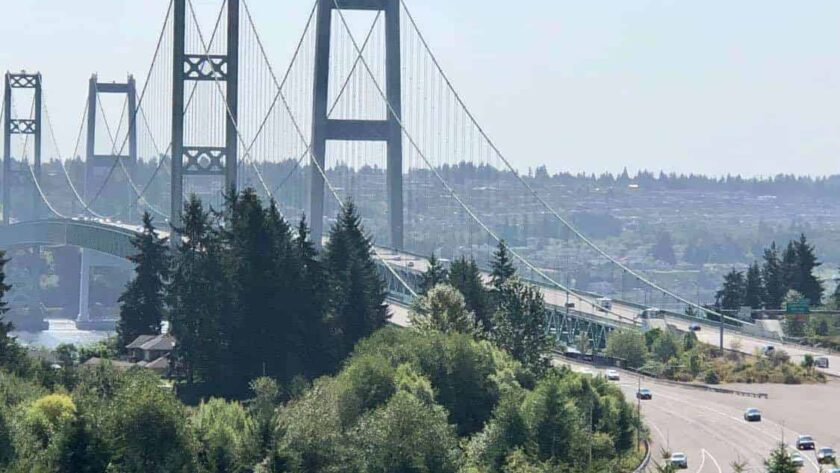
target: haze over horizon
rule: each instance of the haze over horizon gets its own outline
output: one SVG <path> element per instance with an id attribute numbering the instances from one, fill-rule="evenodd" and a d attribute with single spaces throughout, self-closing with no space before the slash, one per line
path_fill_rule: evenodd
<path id="1" fill-rule="evenodd" d="M 606 6 L 590 3 L 538 0 L 530 8 L 514 10 L 499 1 L 406 0 L 431 46 L 477 118 L 512 162 L 523 170 L 545 164 L 551 172 L 619 173 L 623 169 L 723 175 L 767 176 L 782 173 L 805 175 L 838 174 L 840 151 L 840 50 L 840 3 L 823 0 L 794 5 L 790 2 L 750 0 L 735 3 L 716 0 L 693 4 L 663 0 L 632 0 Z M 97 71 L 102 81 L 121 80 L 131 71 L 142 84 L 167 6 L 167 0 L 136 2 L 125 0 L 79 4 L 55 0 L 19 2 L 4 7 L 8 18 L 0 32 L 0 69 L 42 71 L 45 93 L 64 155 L 71 151 L 91 74 Z M 313 3 L 251 0 L 249 4 L 277 69 L 285 67 Z M 197 7 L 208 12 L 219 7 L 221 0 L 198 0 Z"/>

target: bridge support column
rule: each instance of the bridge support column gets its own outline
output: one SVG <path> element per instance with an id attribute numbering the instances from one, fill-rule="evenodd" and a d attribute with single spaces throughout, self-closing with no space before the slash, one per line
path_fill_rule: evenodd
<path id="1" fill-rule="evenodd" d="M 132 175 L 136 167 L 137 160 L 136 89 L 135 79 L 130 75 L 125 83 L 100 83 L 94 73 L 89 82 L 88 108 L 87 125 L 87 135 L 85 187 L 85 197 L 89 203 L 103 182 L 96 182 L 95 169 L 100 168 L 108 170 L 118 164 L 117 160 L 122 160 L 128 174 L 126 185 L 127 192 L 125 213 L 122 217 L 129 221 L 134 213 L 135 195 L 128 180 Z M 128 122 L 127 137 L 128 150 L 124 150 L 126 143 L 118 141 L 108 154 L 96 154 L 97 111 L 99 107 L 99 94 L 109 94 L 122 94 L 126 96 Z M 120 138 L 115 136 L 115 141 Z"/>
<path id="2" fill-rule="evenodd" d="M 77 322 L 90 322 L 89 302 L 90 282 L 91 255 L 90 252 L 81 248 L 80 280 L 79 289 L 79 312 L 77 318 Z"/>
<path id="3" fill-rule="evenodd" d="M 29 74 L 25 72 L 5 74 L 3 130 L 4 140 L 3 169 L 3 190 L 2 194 L 3 214 L 3 224 L 9 224 L 12 212 L 12 203 L 11 186 L 24 186 L 24 183 L 32 183 L 32 218 L 36 219 L 40 217 L 43 206 L 40 194 L 36 185 L 32 180 L 32 176 L 22 156 L 16 158 L 12 156 L 11 139 L 13 135 L 32 135 L 34 152 L 32 170 L 35 179 L 40 183 L 41 173 L 41 130 L 42 79 L 40 73 Z M 34 116 L 30 118 L 17 118 L 13 116 L 13 89 L 34 89 Z"/>
<path id="4" fill-rule="evenodd" d="M 332 0 L 319 1 L 316 28 L 316 49 L 314 79 L 312 149 L 312 156 L 321 170 L 326 171 L 326 144 L 328 140 L 343 141 L 383 141 L 387 143 L 386 189 L 388 201 L 391 247 L 402 250 L 404 243 L 403 173 L 402 130 L 400 124 L 402 114 L 401 95 L 400 0 L 381 0 L 377 2 L 366 0 L 342 0 L 340 9 L 347 10 L 383 11 L 385 17 L 386 55 L 386 94 L 389 104 L 385 104 L 387 116 L 386 120 L 346 120 L 330 119 L 328 115 L 331 40 L 333 11 L 337 7 Z M 310 198 L 310 220 L 312 241 L 320 247 L 323 232 L 325 185 L 324 178 L 316 166 L 310 166 L 311 193 Z"/>
<path id="5" fill-rule="evenodd" d="M 227 53 L 223 55 L 206 53 L 200 50 L 197 54 L 187 52 L 185 42 L 187 18 L 186 0 L 174 0 L 173 83 L 172 132 L 171 222 L 176 228 L 180 225 L 183 208 L 184 180 L 190 176 L 222 176 L 226 193 L 237 186 L 238 147 L 238 93 L 240 0 L 227 0 Z M 186 81 L 199 81 L 218 82 L 225 85 L 225 142 L 223 146 L 194 143 L 185 143 L 185 112 L 184 87 Z M 178 238 L 171 238 L 171 242 L 176 242 Z"/>

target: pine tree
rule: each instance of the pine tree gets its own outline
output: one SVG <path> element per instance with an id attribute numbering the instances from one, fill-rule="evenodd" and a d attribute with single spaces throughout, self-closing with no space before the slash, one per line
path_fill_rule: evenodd
<path id="1" fill-rule="evenodd" d="M 773 450 L 769 459 L 765 461 L 765 465 L 767 473 L 796 473 L 800 470 L 794 463 L 784 444 L 780 444 L 777 448 Z"/>
<path id="2" fill-rule="evenodd" d="M 369 237 L 365 234 L 355 205 L 350 201 L 342 209 L 330 232 L 329 240 L 324 250 L 324 266 L 329 279 L 330 291 L 330 311 L 331 323 L 337 337 L 334 356 L 335 363 L 350 352 L 358 341 L 385 325 L 389 316 L 385 300 L 387 294 L 384 282 L 372 257 L 372 244 Z"/>
<path id="3" fill-rule="evenodd" d="M 411 308 L 410 315 L 412 326 L 422 330 L 435 330 L 447 333 L 455 332 L 469 334 L 475 334 L 477 330 L 474 314 L 467 310 L 463 296 L 454 288 L 447 284 L 440 284 L 435 286 L 422 296 L 416 298 Z"/>
<path id="4" fill-rule="evenodd" d="M 449 284 L 459 291 L 464 297 L 466 308 L 475 315 L 476 322 L 479 329 L 485 331 L 489 331 L 492 326 L 492 312 L 490 308 L 490 299 L 488 291 L 484 285 L 479 268 L 474 260 L 462 257 L 452 262 L 450 267 L 448 280 Z"/>
<path id="5" fill-rule="evenodd" d="M 132 238 L 131 243 L 138 253 L 128 258 L 135 266 L 135 277 L 127 286 L 126 290 L 120 298 L 120 320 L 117 327 L 119 349 L 122 349 L 140 335 L 159 334 L 164 314 L 164 282 L 168 275 L 169 265 L 166 239 L 158 236 L 151 216 L 146 212 L 143 216 L 143 229 L 140 234 Z"/>
<path id="6" fill-rule="evenodd" d="M 764 252 L 764 262 L 762 268 L 761 275 L 764 285 L 764 307 L 771 309 L 780 309 L 787 290 L 778 250 L 774 241 Z"/>
<path id="7" fill-rule="evenodd" d="M 516 269 L 512 260 L 511 254 L 504 240 L 499 242 L 497 249 L 494 253 L 491 265 L 491 283 L 494 289 L 500 290 L 503 285 L 516 274 Z"/>
<path id="8" fill-rule="evenodd" d="M 491 335 L 494 342 L 501 348 L 507 351 L 525 366 L 537 373 L 542 372 L 547 365 L 548 355 L 553 344 L 546 331 L 546 311 L 543 296 L 537 288 L 526 284 L 514 276 L 501 286 L 498 293 L 498 300 L 499 306 L 493 317 L 493 331 Z"/>
<path id="9" fill-rule="evenodd" d="M 5 265 L 9 261 L 5 256 L 5 252 L 0 251 L 0 367 L 15 366 L 22 355 L 22 351 L 10 334 L 13 329 L 13 324 L 4 320 L 4 314 L 9 311 L 5 296 L 12 286 L 5 284 Z"/>
<path id="10" fill-rule="evenodd" d="M 421 280 L 419 290 L 421 294 L 424 294 L 437 285 L 446 282 L 448 275 L 448 271 L 443 266 L 438 258 L 432 253 L 428 261 L 428 268 L 421 276 Z"/>
<path id="11" fill-rule="evenodd" d="M 761 270 L 757 262 L 755 262 L 750 267 L 746 275 L 744 305 L 748 306 L 754 309 L 761 309 L 763 301 L 766 297 L 764 294 L 764 287 L 761 275 Z"/>
<path id="12" fill-rule="evenodd" d="M 793 242 L 796 255 L 797 267 L 797 285 L 793 286 L 792 288 L 803 294 L 813 305 L 820 305 L 824 291 L 821 281 L 814 275 L 814 270 L 821 265 L 816 256 L 814 246 L 809 244 L 805 235 L 801 234 L 800 239 Z"/>
<path id="13" fill-rule="evenodd" d="M 716 294 L 716 304 L 719 308 L 727 310 L 738 310 L 744 304 L 745 290 L 744 272 L 733 270 L 725 275 L 723 287 Z"/>

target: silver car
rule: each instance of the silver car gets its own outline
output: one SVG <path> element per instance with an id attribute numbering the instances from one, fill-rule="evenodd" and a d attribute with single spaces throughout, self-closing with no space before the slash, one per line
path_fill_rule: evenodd
<path id="1" fill-rule="evenodd" d="M 680 452 L 676 452 L 671 455 L 669 462 L 671 466 L 681 469 L 688 469 L 688 463 L 687 454 Z"/>
<path id="2" fill-rule="evenodd" d="M 606 376 L 607 380 L 614 381 L 618 381 L 620 380 L 620 376 L 619 372 L 613 369 L 610 369 L 606 370 Z"/>

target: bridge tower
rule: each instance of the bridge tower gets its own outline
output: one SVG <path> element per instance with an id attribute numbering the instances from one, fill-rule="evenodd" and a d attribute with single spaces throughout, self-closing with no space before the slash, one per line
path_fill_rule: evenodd
<path id="1" fill-rule="evenodd" d="M 183 203 L 184 180 L 189 176 L 223 176 L 226 192 L 237 185 L 238 135 L 237 131 L 238 101 L 240 0 L 227 0 L 227 54 L 207 54 L 202 51 L 195 53 L 186 51 L 186 0 L 174 0 L 173 106 L 172 111 L 172 169 L 171 192 L 171 221 L 175 226 L 180 225 Z M 225 95 L 225 143 L 185 143 L 185 101 L 184 90 L 186 81 L 198 81 L 217 82 L 224 85 Z"/>
<path id="2" fill-rule="evenodd" d="M 104 168 L 106 172 L 118 164 L 117 160 L 122 160 L 129 174 L 132 175 L 136 167 L 137 159 L 137 135 L 136 118 L 137 104 L 135 79 L 130 74 L 125 83 L 100 83 L 95 73 L 89 80 L 86 158 L 85 191 L 85 197 L 88 202 L 101 184 L 96 182 L 96 170 Z M 125 148 L 123 142 L 116 142 L 113 150 L 106 154 L 96 154 L 97 124 L 96 120 L 100 94 L 126 95 L 128 124 L 127 134 L 128 154 L 124 154 Z M 123 217 L 128 221 L 133 215 L 133 192 L 127 182 L 126 213 Z"/>
<path id="3" fill-rule="evenodd" d="M 23 157 L 18 157 L 16 162 L 12 155 L 11 146 L 11 139 L 13 135 L 31 135 L 34 140 L 34 155 L 33 172 L 36 180 L 40 183 L 41 173 L 41 131 L 42 77 L 40 73 L 29 74 L 24 71 L 19 73 L 13 73 L 7 72 L 5 76 L 3 129 L 4 137 L 3 176 L 3 190 L 2 194 L 3 212 L 3 223 L 9 225 L 12 211 L 11 187 L 24 187 L 32 178 L 23 161 Z M 33 89 L 33 101 L 34 117 L 23 119 L 14 117 L 12 112 L 13 104 L 13 93 L 14 89 Z M 33 182 L 32 187 L 32 218 L 39 218 L 42 205 L 40 196 L 37 188 Z"/>
<path id="4" fill-rule="evenodd" d="M 137 137 L 136 118 L 137 104 L 135 79 L 130 74 L 125 83 L 100 83 L 98 78 L 95 73 L 89 80 L 85 177 L 84 193 L 86 202 L 90 202 L 102 184 L 101 179 L 97 180 L 97 168 L 107 173 L 122 160 L 130 177 L 134 173 L 137 161 Z M 97 123 L 96 119 L 99 108 L 99 94 L 121 94 L 126 95 L 128 124 L 127 134 L 128 154 L 124 154 L 124 143 L 116 142 L 114 147 L 108 154 L 97 154 L 96 149 Z M 94 256 L 90 250 L 81 249 L 81 255 L 79 297 L 79 311 L 76 322 L 85 323 L 90 321 L 89 300 L 90 274 Z M 123 217 L 128 222 L 133 215 L 135 206 L 134 194 L 127 181 L 126 209 Z"/>
<path id="5" fill-rule="evenodd" d="M 314 158 L 320 167 L 325 170 L 327 141 L 378 141 L 387 143 L 386 185 L 389 215 L 391 247 L 402 250 L 404 241 L 403 179 L 402 168 L 401 94 L 402 88 L 400 36 L 400 0 L 342 0 L 339 8 L 333 0 L 323 0 L 319 2 L 316 24 L 316 45 L 314 79 L 313 124 L 311 145 Z M 385 92 L 390 103 L 385 120 L 329 119 L 328 114 L 328 99 L 333 10 L 337 9 L 381 12 L 385 15 L 386 69 Z M 320 245 L 323 233 L 325 182 L 318 169 L 311 166 L 310 219 L 313 243 Z"/>

